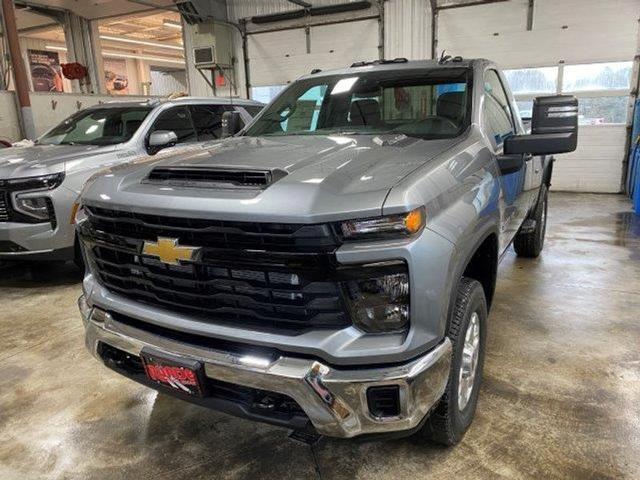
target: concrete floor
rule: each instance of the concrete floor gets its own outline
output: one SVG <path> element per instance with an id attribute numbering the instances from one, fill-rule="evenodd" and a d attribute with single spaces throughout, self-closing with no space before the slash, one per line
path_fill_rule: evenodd
<path id="1" fill-rule="evenodd" d="M 625 197 L 610 195 L 577 195 L 553 193 L 551 203 L 545 252 L 538 260 L 520 260 L 510 251 L 502 262 L 494 307 L 491 313 L 485 375 L 475 421 L 460 446 L 449 449 L 437 448 L 416 438 L 378 442 L 324 440 L 313 448 L 289 441 L 284 430 L 223 415 L 165 397 L 114 374 L 84 352 L 82 326 L 74 303 L 80 292 L 79 276 L 71 266 L 13 264 L 0 267 L 0 479 L 72 478 L 85 479 L 208 478 L 375 479 L 436 478 L 480 479 L 485 478 L 605 479 L 640 478 L 640 218 L 633 215 Z"/>

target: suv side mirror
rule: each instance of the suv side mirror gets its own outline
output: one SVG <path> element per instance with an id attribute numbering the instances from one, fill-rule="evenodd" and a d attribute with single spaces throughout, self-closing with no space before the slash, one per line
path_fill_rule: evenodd
<path id="1" fill-rule="evenodd" d="M 226 138 L 234 135 L 240 131 L 241 120 L 240 113 L 236 111 L 225 111 L 222 116 L 222 130 L 221 137 Z"/>
<path id="2" fill-rule="evenodd" d="M 553 96 L 535 97 L 533 104 L 531 134 L 525 135 L 514 135 L 504 140 L 504 151 L 505 155 L 518 154 L 528 154 L 537 155 L 567 153 L 575 150 L 577 145 L 578 117 L 578 100 L 572 95 L 557 95 Z"/>
<path id="3" fill-rule="evenodd" d="M 160 150 L 174 145 L 178 142 L 178 138 L 175 132 L 167 130 L 157 130 L 152 133 L 149 137 L 148 144 L 150 152 L 156 153 Z"/>

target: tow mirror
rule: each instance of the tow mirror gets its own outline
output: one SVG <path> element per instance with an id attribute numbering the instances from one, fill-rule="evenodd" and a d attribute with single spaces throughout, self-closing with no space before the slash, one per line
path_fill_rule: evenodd
<path id="1" fill-rule="evenodd" d="M 236 111 L 225 111 L 222 116 L 222 138 L 226 138 L 234 135 L 240 131 L 241 127 L 241 120 L 240 113 Z"/>
<path id="2" fill-rule="evenodd" d="M 157 130 L 149 136 L 148 144 L 150 153 L 155 154 L 160 150 L 174 145 L 178 142 L 178 138 L 175 132 L 167 130 Z"/>
<path id="3" fill-rule="evenodd" d="M 531 134 L 523 135 L 514 135 L 504 140 L 504 155 L 519 154 L 528 154 L 537 155 L 567 153 L 575 150 L 577 145 L 578 125 L 578 101 L 574 96 L 568 95 L 536 97 L 533 103 L 531 126 Z"/>

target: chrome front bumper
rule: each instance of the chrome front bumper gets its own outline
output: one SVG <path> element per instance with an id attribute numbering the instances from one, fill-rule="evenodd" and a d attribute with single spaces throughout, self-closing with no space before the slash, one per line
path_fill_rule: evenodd
<path id="1" fill-rule="evenodd" d="M 98 346 L 100 342 L 137 356 L 145 346 L 176 356 L 198 360 L 204 364 L 205 375 L 210 378 L 248 387 L 280 393 L 293 398 L 304 411 L 319 434 L 345 438 L 365 434 L 387 433 L 416 428 L 444 393 L 449 374 L 451 354 L 451 343 L 447 338 L 436 347 L 424 355 L 405 364 L 387 367 L 348 369 L 337 369 L 314 360 L 282 356 L 273 360 L 250 356 L 242 356 L 183 343 L 152 334 L 115 321 L 112 316 L 102 310 L 88 306 L 83 296 L 79 304 L 86 330 L 86 347 L 98 359 Z M 400 415 L 396 417 L 376 418 L 369 413 L 366 394 L 368 388 L 382 385 L 399 385 Z"/>

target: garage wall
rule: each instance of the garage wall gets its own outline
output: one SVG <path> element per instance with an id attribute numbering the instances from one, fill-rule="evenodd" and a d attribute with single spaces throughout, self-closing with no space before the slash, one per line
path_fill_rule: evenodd
<path id="1" fill-rule="evenodd" d="M 385 57 L 389 59 L 403 57 L 411 60 L 426 59 L 431 57 L 431 10 L 429 0 L 390 0 L 385 3 L 385 34 L 384 45 Z"/>
<path id="2" fill-rule="evenodd" d="M 0 91 L 0 139 L 7 141 L 16 141 L 20 139 L 20 129 L 17 111 L 17 100 L 14 92 L 10 91 Z"/>
<path id="3" fill-rule="evenodd" d="M 101 103 L 112 101 L 146 101 L 150 97 L 142 97 L 130 96 L 116 97 L 105 95 L 77 94 L 55 93 L 32 92 L 30 96 L 35 126 L 37 135 L 41 135 L 46 131 L 59 123 L 65 118 L 81 109 Z M 0 139 L 14 142 L 21 139 L 16 99 L 14 91 L 0 91 Z"/>
<path id="4" fill-rule="evenodd" d="M 504 69 L 604 62 L 631 61 L 637 53 L 638 19 L 640 12 L 640 0 L 612 0 L 604 2 L 600 0 L 535 0 L 533 31 L 526 30 L 528 0 L 511 0 L 505 2 L 441 11 L 439 17 L 439 50 L 445 49 L 449 54 L 493 59 Z M 578 150 L 571 154 L 557 156 L 553 186 L 557 190 L 600 192 L 621 192 L 621 178 L 625 152 L 626 124 L 580 126 Z"/>
<path id="5" fill-rule="evenodd" d="M 361 20 L 340 24 L 310 27 L 308 51 L 305 29 L 301 28 L 272 32 L 251 34 L 248 38 L 248 48 L 252 86 L 286 85 L 315 68 L 328 69 L 343 68 L 357 61 L 378 58 L 378 41 L 379 37 L 377 20 Z"/>
<path id="6" fill-rule="evenodd" d="M 511 1 L 456 9 L 442 10 L 439 16 L 439 48 L 446 49 L 449 54 L 467 57 L 487 57 L 497 62 L 504 68 L 515 68 L 529 66 L 556 65 L 561 59 L 568 63 L 589 63 L 601 61 L 632 60 L 635 54 L 640 4 L 639 0 L 535 0 L 533 31 L 526 30 L 528 0 L 509 0 Z M 589 47 L 585 48 L 587 39 Z"/>

